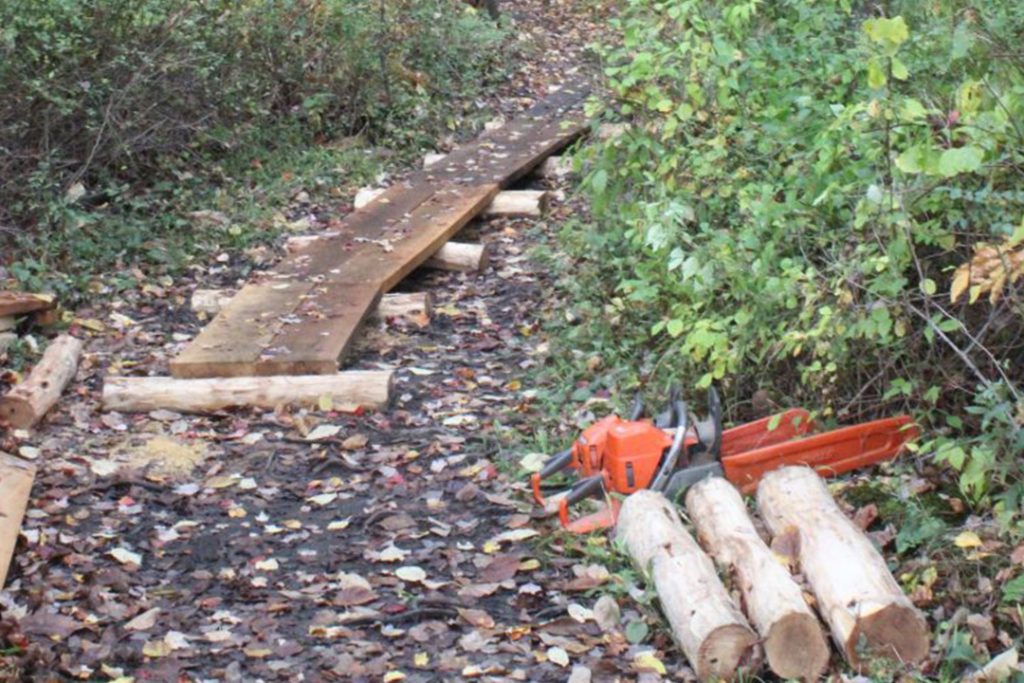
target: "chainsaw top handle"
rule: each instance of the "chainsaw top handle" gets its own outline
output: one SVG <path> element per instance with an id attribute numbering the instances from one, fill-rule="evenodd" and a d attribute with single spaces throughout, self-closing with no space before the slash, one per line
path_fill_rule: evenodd
<path id="1" fill-rule="evenodd" d="M 689 428 L 689 415 L 685 401 L 677 399 L 673 401 L 671 408 L 676 426 L 674 437 L 671 446 L 664 456 L 656 474 L 650 485 L 651 490 L 661 490 L 666 486 L 671 475 L 682 459 L 684 466 L 689 464 L 686 452 L 686 434 Z"/>

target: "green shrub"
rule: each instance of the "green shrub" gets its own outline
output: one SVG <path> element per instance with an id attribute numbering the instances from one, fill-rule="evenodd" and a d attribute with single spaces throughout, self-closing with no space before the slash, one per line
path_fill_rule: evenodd
<path id="1" fill-rule="evenodd" d="M 196 193 L 198 185 L 225 184 L 224 167 L 249 163 L 282 144 L 309 145 L 359 133 L 370 143 L 404 149 L 434 139 L 446 126 L 459 102 L 475 94 L 500 68 L 500 31 L 457 0 L 10 0 L 0 4 L 0 232 L 5 257 L 15 254 L 37 259 L 41 271 L 89 268 L 97 256 L 112 264 L 111 251 L 147 259 L 146 242 L 190 229 L 182 216 L 156 215 L 154 201 L 175 205 L 181 192 Z M 21 259 L 21 271 L 34 269 L 30 260 Z"/>
<path id="2" fill-rule="evenodd" d="M 613 101 L 604 115 L 632 123 L 626 135 L 590 149 L 588 186 L 598 227 L 565 235 L 580 261 L 574 274 L 579 311 L 588 323 L 568 333 L 571 344 L 615 351 L 649 380 L 677 375 L 700 387 L 719 382 L 736 404 L 765 388 L 778 400 L 822 408 L 824 417 L 851 420 L 912 409 L 932 436 L 922 448 L 962 472 L 961 486 L 978 503 L 993 493 L 1007 520 L 1020 511 L 1024 414 L 1021 283 L 1004 269 L 985 282 L 959 281 L 972 295 L 949 298 L 958 267 L 980 257 L 983 242 L 999 245 L 997 263 L 1014 263 L 1024 237 L 1024 65 L 1018 42 L 1024 31 L 1024 5 L 1013 0 L 938 3 L 892 0 L 884 18 L 873 3 L 845 0 L 760 2 L 756 0 L 629 0 L 615 25 L 622 42 L 600 48 Z M 995 302 L 968 300 L 997 290 Z"/>

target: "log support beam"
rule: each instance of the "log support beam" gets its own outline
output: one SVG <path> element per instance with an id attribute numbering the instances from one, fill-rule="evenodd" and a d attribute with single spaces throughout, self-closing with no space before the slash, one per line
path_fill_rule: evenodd
<path id="1" fill-rule="evenodd" d="M 448 242 L 423 264 L 426 267 L 449 271 L 478 273 L 483 272 L 489 266 L 490 258 L 490 251 L 488 245 L 483 244 Z"/>
<path id="2" fill-rule="evenodd" d="M 107 377 L 104 383 L 102 401 L 105 410 L 128 412 L 144 412 L 163 409 L 186 413 L 207 413 L 235 407 L 250 407 L 274 409 L 284 406 L 315 408 L 328 404 L 331 410 L 352 412 L 361 409 L 381 409 L 389 403 L 393 384 L 393 373 L 389 371 L 346 371 L 331 375 L 310 375 L 183 379 L 160 377 Z"/>
<path id="3" fill-rule="evenodd" d="M 429 319 L 432 314 L 432 301 L 428 292 L 414 292 L 412 293 L 390 293 L 383 295 L 374 314 L 380 319 L 408 317 L 425 315 Z M 196 289 L 191 298 L 191 307 L 197 313 L 203 313 L 211 317 L 217 314 L 232 298 L 232 293 L 226 290 L 208 289 Z"/>

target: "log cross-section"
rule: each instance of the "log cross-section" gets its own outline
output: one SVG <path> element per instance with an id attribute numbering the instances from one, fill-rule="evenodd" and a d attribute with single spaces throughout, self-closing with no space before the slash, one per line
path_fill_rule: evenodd
<path id="1" fill-rule="evenodd" d="M 700 680 L 734 679 L 743 669 L 756 667 L 760 657 L 756 636 L 718 578 L 713 563 L 686 531 L 674 507 L 662 494 L 648 490 L 641 490 L 629 496 L 623 504 L 617 521 L 616 537 L 625 547 L 634 564 L 650 578 L 673 634 Z"/>
<path id="2" fill-rule="evenodd" d="M 455 233 L 487 208 L 498 192 L 537 167 L 544 159 L 570 144 L 585 130 L 581 106 L 587 91 L 582 85 L 568 84 L 508 124 L 449 154 L 439 163 L 389 187 L 355 212 L 324 238 L 300 245 L 269 273 L 259 274 L 238 293 L 170 365 L 171 374 L 178 378 L 224 377 L 334 373 L 352 339 L 381 296 L 440 249 Z"/>
<path id="3" fill-rule="evenodd" d="M 0 423 L 23 429 L 31 427 L 41 420 L 46 413 L 56 404 L 65 388 L 75 376 L 83 347 L 82 341 L 68 335 L 61 335 L 48 346 L 42 357 L 25 381 L 0 398 Z"/>
<path id="4" fill-rule="evenodd" d="M 822 480 L 812 469 L 805 467 L 786 467 L 770 473 L 760 481 L 757 496 L 758 507 L 765 522 L 775 538 L 793 535 L 784 545 L 797 547 L 799 567 L 814 591 L 822 617 L 830 624 L 835 641 L 850 663 L 857 667 L 864 655 L 889 657 L 907 663 L 917 663 L 929 654 L 929 630 L 924 617 L 904 594 L 889 570 L 884 559 L 864 533 L 847 518 L 836 504 Z"/>
<path id="5" fill-rule="evenodd" d="M 819 679 L 828 665 L 829 649 L 817 618 L 804 599 L 803 593 L 786 567 L 781 564 L 758 534 L 737 489 L 724 478 L 711 477 L 693 486 L 686 494 L 686 506 L 689 517 L 695 526 L 703 546 L 733 577 L 733 585 L 739 588 L 747 613 L 762 639 L 768 665 L 781 678 L 815 681 Z"/>

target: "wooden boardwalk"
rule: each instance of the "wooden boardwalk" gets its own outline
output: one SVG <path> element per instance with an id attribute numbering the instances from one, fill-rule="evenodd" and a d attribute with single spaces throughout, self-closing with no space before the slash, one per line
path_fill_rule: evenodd
<path id="1" fill-rule="evenodd" d="M 169 364 L 173 376 L 181 378 L 254 376 L 333 373 L 361 325 L 379 299 L 487 207 L 497 193 L 531 171 L 548 156 L 570 144 L 585 130 L 581 106 L 587 92 L 583 87 L 568 84 L 503 127 L 450 153 L 443 161 L 393 186 L 367 206 L 352 213 L 337 232 L 311 243 L 293 253 L 270 271 L 258 275 L 235 296 L 183 352 Z"/>

